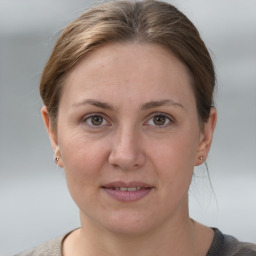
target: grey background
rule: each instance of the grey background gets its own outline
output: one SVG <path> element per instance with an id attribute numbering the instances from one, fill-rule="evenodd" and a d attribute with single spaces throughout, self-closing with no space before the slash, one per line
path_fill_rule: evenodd
<path id="1" fill-rule="evenodd" d="M 79 226 L 79 214 L 67 190 L 63 170 L 56 167 L 52 160 L 53 156 L 48 138 L 40 116 L 41 102 L 38 91 L 40 75 L 60 30 L 83 11 L 91 2 L 77 0 L 73 1 L 47 0 L 0 0 L 0 255 L 12 255 L 17 252 L 36 245 L 46 240 L 57 236 Z M 213 145 L 208 161 L 209 170 L 213 187 L 212 191 L 204 166 L 195 170 L 195 177 L 190 190 L 190 201 L 191 217 L 209 226 L 216 226 L 226 233 L 231 234 L 242 240 L 256 242 L 256 0 L 250 0 L 177 0 L 172 2 L 184 12 L 196 25 L 211 52 L 215 63 L 218 80 L 218 89 L 216 93 L 216 104 L 218 111 L 218 122 Z"/>

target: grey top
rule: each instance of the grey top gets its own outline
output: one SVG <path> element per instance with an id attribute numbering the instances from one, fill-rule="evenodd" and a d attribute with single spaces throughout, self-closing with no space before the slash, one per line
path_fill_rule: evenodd
<path id="1" fill-rule="evenodd" d="M 217 228 L 213 228 L 214 232 L 214 238 L 211 246 L 206 256 L 256 256 L 256 244 L 247 243 L 243 242 L 240 242 L 235 238 L 231 236 L 222 234 Z M 41 245 L 30 250 L 16 255 L 17 256 L 62 256 L 62 243 L 65 238 L 69 233 L 64 236 L 48 241 Z"/>

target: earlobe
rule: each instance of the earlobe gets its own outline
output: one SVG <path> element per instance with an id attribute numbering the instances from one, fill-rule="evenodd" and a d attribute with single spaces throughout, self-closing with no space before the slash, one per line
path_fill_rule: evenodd
<path id="1" fill-rule="evenodd" d="M 197 166 L 203 163 L 207 158 L 211 145 L 213 137 L 213 134 L 216 126 L 217 118 L 217 112 L 215 108 L 213 106 L 210 111 L 210 115 L 208 121 L 205 123 L 204 124 L 203 132 L 201 133 L 200 140 L 199 144 L 195 161 L 195 166 Z"/>
<path id="2" fill-rule="evenodd" d="M 56 164 L 60 167 L 63 167 L 63 164 L 62 164 L 60 151 L 57 136 L 56 129 L 53 128 L 51 123 L 50 118 L 48 113 L 47 108 L 46 106 L 43 106 L 41 110 L 41 114 L 47 131 L 51 144 L 52 150 L 53 148 L 54 156 L 54 160 Z"/>
<path id="3" fill-rule="evenodd" d="M 63 167 L 63 164 L 59 148 L 59 146 L 57 146 L 54 153 L 54 160 L 55 164 L 59 167 Z"/>

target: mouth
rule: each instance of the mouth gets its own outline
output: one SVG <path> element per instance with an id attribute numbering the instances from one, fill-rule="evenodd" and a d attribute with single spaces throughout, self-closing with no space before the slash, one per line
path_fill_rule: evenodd
<path id="1" fill-rule="evenodd" d="M 104 187 L 103 185 L 103 188 L 108 189 L 114 190 L 125 191 L 136 191 L 144 189 L 150 189 L 150 187 Z"/>
<path id="2" fill-rule="evenodd" d="M 131 182 L 127 183 L 123 182 L 114 182 L 109 184 L 108 184 L 101 187 L 106 193 L 107 195 L 116 200 L 123 202 L 130 202 L 140 200 L 145 197 L 152 191 L 154 187 L 144 183 L 138 182 Z"/>

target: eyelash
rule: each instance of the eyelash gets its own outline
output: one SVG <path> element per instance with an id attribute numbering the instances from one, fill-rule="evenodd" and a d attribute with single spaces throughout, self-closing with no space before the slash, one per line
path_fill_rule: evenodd
<path id="1" fill-rule="evenodd" d="M 103 126 L 107 126 L 111 125 L 109 123 L 103 115 L 104 114 L 98 113 L 94 113 L 83 117 L 82 119 L 82 123 L 84 123 L 88 126 L 94 128 L 101 128 Z M 101 118 L 103 123 L 106 123 L 104 124 L 94 125 L 92 122 L 92 118 L 94 117 L 98 117 Z M 90 121 L 90 124 L 87 122 Z"/>
<path id="2" fill-rule="evenodd" d="M 162 128 L 166 127 L 175 122 L 175 121 L 173 118 L 166 114 L 162 113 L 152 113 L 150 119 L 143 124 L 146 124 L 148 126 L 154 126 L 158 128 Z M 83 117 L 82 119 L 82 123 L 84 123 L 88 126 L 92 128 L 100 128 L 104 126 L 109 126 L 111 125 L 107 120 L 102 113 L 94 113 Z M 165 117 L 164 124 L 160 124 L 158 125 L 154 123 L 155 124 L 150 124 L 150 121 L 154 119 L 153 118 L 157 117 Z M 94 117 L 98 117 L 102 119 L 102 123 L 98 125 L 96 125 L 92 123 L 92 118 Z M 90 121 L 90 124 L 87 122 Z M 167 120 L 167 125 L 166 123 Z M 154 122 L 153 120 L 152 122 Z"/>
<path id="3" fill-rule="evenodd" d="M 151 117 L 145 124 L 152 126 L 155 126 L 157 128 L 164 128 L 170 125 L 175 122 L 174 118 L 173 118 L 168 115 L 164 113 L 160 113 L 162 112 L 158 113 L 153 113 L 151 116 Z M 165 123 L 163 125 L 159 124 L 161 125 L 153 124 L 149 124 L 150 121 L 154 119 L 152 118 L 156 118 L 154 117 L 164 117 L 165 119 Z M 166 121 L 167 121 L 169 122 L 166 123 Z M 151 121 L 153 122 L 155 121 Z"/>

